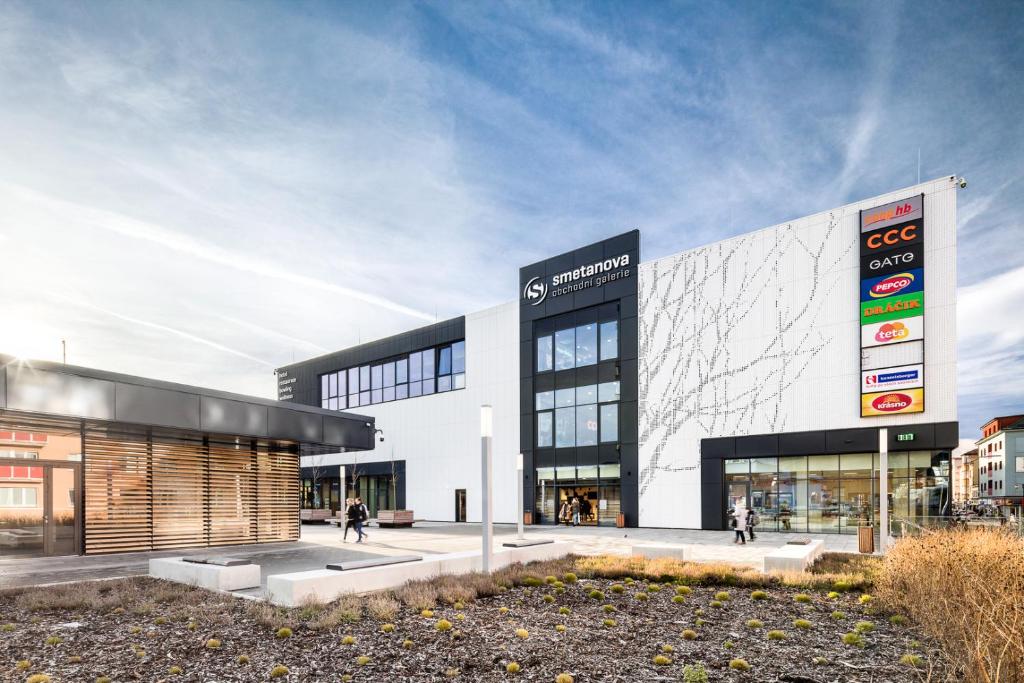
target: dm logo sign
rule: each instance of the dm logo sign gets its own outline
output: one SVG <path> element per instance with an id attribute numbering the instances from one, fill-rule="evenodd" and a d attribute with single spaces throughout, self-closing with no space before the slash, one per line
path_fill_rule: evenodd
<path id="1" fill-rule="evenodd" d="M 523 296 L 530 304 L 535 306 L 540 304 L 545 300 L 548 293 L 548 285 L 539 277 L 535 277 L 528 281 L 523 291 Z"/>

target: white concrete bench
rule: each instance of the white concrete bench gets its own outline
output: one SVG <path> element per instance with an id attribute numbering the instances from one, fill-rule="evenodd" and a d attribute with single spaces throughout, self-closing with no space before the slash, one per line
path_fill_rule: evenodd
<path id="1" fill-rule="evenodd" d="M 631 556 L 639 555 L 649 559 L 662 558 L 670 558 L 680 560 L 690 560 L 692 553 L 690 546 L 684 546 L 647 543 L 649 544 L 636 543 L 631 546 L 630 551 Z"/>
<path id="2" fill-rule="evenodd" d="M 344 595 L 397 588 L 409 581 L 427 579 L 442 575 L 454 575 L 481 571 L 481 551 L 467 551 L 455 553 L 426 556 L 419 561 L 341 571 L 321 569 L 268 576 L 266 593 L 269 603 L 291 607 L 298 606 L 310 599 L 329 603 Z M 573 545 L 565 541 L 517 548 L 503 548 L 494 552 L 492 571 L 519 562 L 523 563 L 561 558 L 571 553 Z"/>
<path id="3" fill-rule="evenodd" d="M 787 544 L 765 555 L 763 559 L 762 571 L 766 573 L 770 571 L 803 572 L 824 552 L 824 542 L 820 540 L 812 540 L 805 544 Z"/>
<path id="4" fill-rule="evenodd" d="M 149 559 L 149 576 L 213 590 L 228 591 L 259 587 L 261 583 L 261 573 L 260 566 L 255 564 L 226 565 L 220 564 L 188 562 L 184 557 Z"/>

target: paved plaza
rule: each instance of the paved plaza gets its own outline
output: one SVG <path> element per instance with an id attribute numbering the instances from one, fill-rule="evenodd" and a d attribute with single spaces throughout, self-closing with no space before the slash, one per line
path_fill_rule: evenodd
<path id="1" fill-rule="evenodd" d="M 350 531 L 347 542 L 343 541 L 342 531 L 329 525 L 307 524 L 302 526 L 300 541 L 283 543 L 93 556 L 21 559 L 0 559 L 0 588 L 113 578 L 147 574 L 149 559 L 187 554 L 220 554 L 242 557 L 260 565 L 264 585 L 268 575 L 319 568 L 329 563 L 384 555 L 433 554 L 477 550 L 480 543 L 480 525 L 431 522 L 417 522 L 412 529 L 385 529 L 370 527 L 364 544 L 355 544 L 355 533 Z M 724 562 L 760 567 L 763 556 L 794 538 L 812 538 L 824 540 L 826 552 L 856 552 L 857 540 L 854 535 L 768 533 L 758 534 L 756 540 L 745 545 L 734 545 L 732 531 L 713 531 L 658 529 L 624 529 L 588 527 L 526 527 L 526 537 L 572 542 L 576 553 L 583 555 L 628 554 L 633 543 L 653 543 L 691 546 L 693 560 L 701 562 Z M 516 537 L 515 525 L 494 525 L 495 548 Z"/>

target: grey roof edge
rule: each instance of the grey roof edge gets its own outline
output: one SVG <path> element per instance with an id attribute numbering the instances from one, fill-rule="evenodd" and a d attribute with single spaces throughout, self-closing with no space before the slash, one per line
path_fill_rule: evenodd
<path id="1" fill-rule="evenodd" d="M 193 394 L 203 397 L 217 398 L 328 417 L 347 419 L 362 422 L 375 422 L 375 417 L 348 412 L 332 411 L 313 406 L 269 399 L 208 388 L 165 381 L 90 368 L 47 361 L 24 359 L 0 353 L 0 368 L 5 368 L 12 363 L 21 362 L 36 369 L 82 377 Z"/>
<path id="2" fill-rule="evenodd" d="M 446 325 L 463 319 L 467 316 L 463 314 L 411 329 L 398 332 L 352 346 L 333 351 L 275 368 L 275 372 L 285 371 L 308 364 L 312 362 L 338 355 L 344 352 L 353 352 L 361 348 L 375 345 L 388 340 L 392 338 L 414 333 L 431 328 Z"/>

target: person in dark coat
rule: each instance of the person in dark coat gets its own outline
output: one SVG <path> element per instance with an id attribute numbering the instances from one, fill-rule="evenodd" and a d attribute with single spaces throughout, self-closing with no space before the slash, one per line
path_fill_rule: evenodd
<path id="1" fill-rule="evenodd" d="M 346 534 L 349 527 L 355 528 L 358 535 L 357 543 L 362 540 L 361 521 L 362 509 L 356 502 L 356 500 L 351 499 L 346 510 L 346 516 L 347 520 L 346 527 Z"/>

